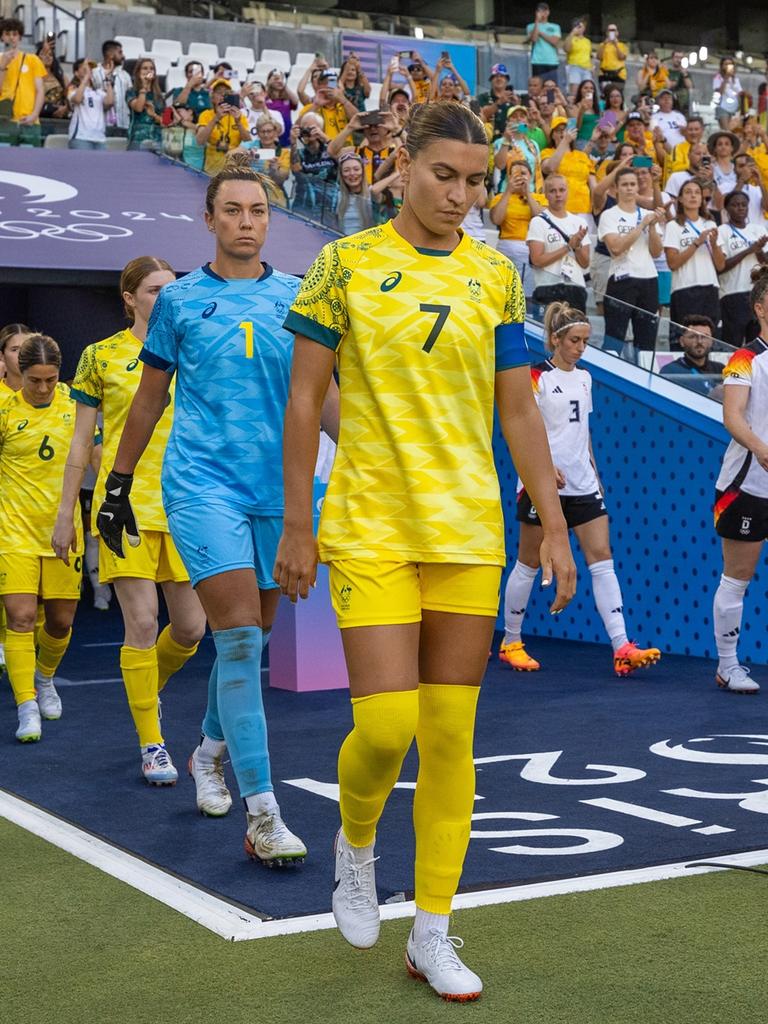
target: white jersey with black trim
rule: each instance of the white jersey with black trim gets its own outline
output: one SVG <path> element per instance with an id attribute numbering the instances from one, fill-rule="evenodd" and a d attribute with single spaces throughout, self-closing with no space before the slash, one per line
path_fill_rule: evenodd
<path id="1" fill-rule="evenodd" d="M 750 389 L 745 412 L 745 419 L 751 430 L 763 441 L 768 443 L 768 343 L 759 337 L 749 345 L 736 351 L 730 359 L 723 372 L 724 387 L 742 386 Z M 768 498 L 768 472 L 761 467 L 750 451 L 732 438 L 726 451 L 716 485 L 719 492 L 736 488 L 758 498 Z"/>
<path id="2" fill-rule="evenodd" d="M 548 360 L 531 368 L 533 391 L 544 421 L 554 465 L 564 473 L 565 483 L 559 492 L 562 496 L 593 495 L 601 490 L 590 453 L 589 416 L 592 411 L 591 376 L 586 370 L 578 368 L 565 372 Z"/>

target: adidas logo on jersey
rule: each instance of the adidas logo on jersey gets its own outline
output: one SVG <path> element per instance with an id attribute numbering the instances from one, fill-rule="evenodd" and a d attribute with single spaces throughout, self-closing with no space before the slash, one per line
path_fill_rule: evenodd
<path id="1" fill-rule="evenodd" d="M 562 388 L 559 385 L 554 387 L 552 393 L 555 394 L 563 394 Z"/>

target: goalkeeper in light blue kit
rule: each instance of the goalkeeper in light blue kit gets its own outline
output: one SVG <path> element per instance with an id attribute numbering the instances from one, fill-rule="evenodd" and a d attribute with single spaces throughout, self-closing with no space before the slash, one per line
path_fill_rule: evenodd
<path id="1" fill-rule="evenodd" d="M 294 338 L 281 326 L 300 285 L 297 279 L 274 270 L 260 260 L 269 222 L 268 187 L 242 154 L 231 154 L 225 167 L 210 181 L 206 195 L 206 224 L 216 237 L 216 260 L 160 290 L 141 355 L 144 373 L 127 420 L 98 519 L 101 537 L 121 557 L 124 533 L 135 544 L 138 533 L 129 498 L 132 474 L 166 403 L 171 376 L 177 373 L 174 421 L 162 470 L 163 500 L 173 538 L 206 613 L 217 646 L 201 740 L 188 762 L 201 812 L 213 816 L 225 815 L 232 804 L 223 773 L 223 756 L 228 751 L 247 813 L 245 848 L 250 857 L 272 866 L 301 861 L 307 855 L 304 843 L 285 826 L 273 792 L 260 678 L 261 654 L 275 616 L 280 592 L 271 576 L 283 519 L 282 431 Z M 334 384 L 327 399 L 324 424 L 335 438 L 338 418 L 338 393 Z"/>

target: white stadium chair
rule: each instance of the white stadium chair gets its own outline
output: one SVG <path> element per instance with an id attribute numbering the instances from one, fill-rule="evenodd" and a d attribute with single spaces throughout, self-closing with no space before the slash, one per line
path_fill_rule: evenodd
<path id="1" fill-rule="evenodd" d="M 166 79 L 166 91 L 169 92 L 177 88 L 182 88 L 186 82 L 186 77 L 183 66 L 176 67 L 172 66 L 169 70 Z"/>
<path id="2" fill-rule="evenodd" d="M 276 65 L 272 63 L 259 61 L 255 66 L 250 76 L 254 80 L 265 82 L 270 72 L 276 68 Z"/>
<path id="3" fill-rule="evenodd" d="M 167 75 L 171 65 L 171 61 L 170 57 L 154 53 L 146 53 L 142 54 L 142 57 L 153 60 L 155 64 L 156 71 L 158 76 L 163 77 Z"/>
<path id="4" fill-rule="evenodd" d="M 281 70 L 287 74 L 291 67 L 291 59 L 288 51 L 275 49 L 263 49 L 259 59 L 259 64 L 269 64 L 270 69 L 275 68 Z"/>
<path id="5" fill-rule="evenodd" d="M 371 91 L 369 96 L 365 102 L 366 111 L 371 111 L 378 110 L 380 106 L 382 83 L 370 82 Z"/>
<path id="6" fill-rule="evenodd" d="M 253 77 L 249 72 L 246 62 L 240 62 L 226 58 L 232 66 L 234 78 L 239 82 L 244 82 L 248 79 Z M 260 81 L 263 79 L 257 79 Z"/>
<path id="7" fill-rule="evenodd" d="M 150 56 L 155 57 L 159 55 L 169 58 L 172 63 L 177 63 L 183 54 L 181 43 L 177 40 L 165 39 L 154 39 L 152 45 Z"/>
<path id="8" fill-rule="evenodd" d="M 198 42 L 194 42 L 189 45 L 186 60 L 198 60 L 207 68 L 211 67 L 220 62 L 218 47 L 214 44 Z"/>
<path id="9" fill-rule="evenodd" d="M 146 47 L 143 39 L 139 37 L 127 36 L 116 36 L 115 41 L 119 42 L 123 49 L 124 55 L 127 60 L 134 60 L 139 58 L 142 54 L 146 52 Z"/>
<path id="10" fill-rule="evenodd" d="M 235 46 L 228 46 L 225 51 L 224 56 L 224 60 L 232 64 L 245 67 L 248 71 L 253 69 L 257 63 L 253 49 L 249 47 Z"/>
<path id="11" fill-rule="evenodd" d="M 306 52 L 302 51 L 297 53 L 293 65 L 293 70 L 301 69 L 302 74 L 305 69 L 315 60 L 315 54 L 311 52 Z"/>

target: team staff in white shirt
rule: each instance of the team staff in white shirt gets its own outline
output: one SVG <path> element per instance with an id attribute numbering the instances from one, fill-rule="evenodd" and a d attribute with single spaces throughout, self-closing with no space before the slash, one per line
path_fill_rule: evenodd
<path id="1" fill-rule="evenodd" d="M 764 542 L 768 536 L 768 266 L 753 268 L 750 300 L 761 334 L 750 345 L 735 352 L 724 371 L 723 422 L 732 439 L 726 451 L 717 481 L 714 511 L 715 528 L 722 540 L 723 572 L 714 600 L 714 634 L 719 658 L 716 681 L 721 688 L 743 694 L 756 694 L 760 688 L 737 658 L 737 645 L 741 626 L 744 596 L 756 569 Z"/>
<path id="2" fill-rule="evenodd" d="M 589 430 L 589 416 L 592 410 L 591 374 L 577 365 L 587 346 L 591 328 L 583 312 L 563 302 L 549 304 L 544 320 L 549 358 L 531 371 L 534 394 L 543 418 L 557 475 L 560 498 L 566 523 L 576 536 L 588 566 L 596 605 L 613 647 L 615 672 L 621 677 L 660 658 L 657 648 L 641 649 L 628 640 L 623 612 L 623 600 L 611 553 L 608 518 L 602 487 L 595 464 Z M 541 665 L 527 654 L 521 638 L 521 627 L 530 594 L 540 566 L 539 551 L 543 535 L 537 512 L 521 483 L 517 503 L 517 519 L 520 524 L 518 559 L 508 579 L 505 592 L 505 635 L 499 655 L 501 660 L 517 671 L 536 671 Z"/>
<path id="3" fill-rule="evenodd" d="M 652 351 L 655 345 L 658 320 L 658 276 L 654 261 L 662 255 L 663 245 L 659 225 L 666 223 L 663 207 L 647 213 L 637 204 L 638 182 L 636 172 L 631 167 L 620 170 L 615 177 L 617 204 L 601 214 L 597 239 L 605 242 L 610 256 L 609 274 L 604 301 L 605 321 L 605 350 L 623 353 L 628 325 L 632 321 L 634 345 L 637 350 Z"/>
<path id="4" fill-rule="evenodd" d="M 723 255 L 724 263 L 719 275 L 722 324 L 721 339 L 736 348 L 754 339 L 746 334 L 753 320 L 752 307 L 750 303 L 751 274 L 759 265 L 768 263 L 768 222 L 757 223 L 749 220 L 749 197 L 744 191 L 734 191 L 725 196 L 724 209 L 729 221 L 719 226 L 717 234 L 717 246 Z"/>
<path id="5" fill-rule="evenodd" d="M 587 290 L 584 272 L 590 265 L 591 245 L 587 227 L 582 217 L 567 212 L 568 182 L 563 175 L 552 173 L 544 181 L 544 192 L 548 206 L 530 221 L 527 237 L 530 264 L 533 268 L 534 282 L 533 300 L 545 304 L 557 299 L 564 300 L 582 312 L 586 311 Z"/>

